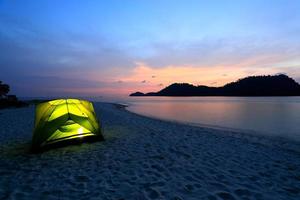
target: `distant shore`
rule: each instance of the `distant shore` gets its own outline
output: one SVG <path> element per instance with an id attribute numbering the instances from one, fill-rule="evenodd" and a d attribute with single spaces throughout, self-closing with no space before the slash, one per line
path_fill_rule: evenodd
<path id="1" fill-rule="evenodd" d="M 255 96 L 253 97 L 264 96 L 300 96 L 300 84 L 293 79 L 284 74 L 272 75 L 264 76 L 251 76 L 240 79 L 234 82 L 227 83 L 223 86 L 219 87 L 213 87 L 209 86 L 201 85 L 196 86 L 191 84 L 185 83 L 174 83 L 168 86 L 157 92 L 152 92 L 146 93 L 138 92 L 132 93 L 128 96 L 134 96 L 138 97 L 145 96 L 180 96 L 184 97 L 195 96 L 241 96 L 248 97 Z"/>
<path id="2" fill-rule="evenodd" d="M 182 124 L 164 121 L 141 116 L 128 111 L 121 105 L 106 103 L 94 103 L 95 110 L 100 120 L 103 130 L 105 141 L 91 144 L 84 144 L 56 149 L 35 155 L 29 154 L 27 150 L 30 143 L 32 133 L 34 113 L 34 106 L 23 108 L 5 110 L 1 111 L 0 138 L 0 172 L 2 176 L 0 180 L 0 198 L 67 198 L 86 199 L 90 198 L 103 199 L 275 199 L 297 199 L 300 193 L 299 182 L 299 171 L 300 161 L 299 144 L 286 141 L 273 141 L 266 138 L 250 136 L 232 131 L 190 126 Z"/>

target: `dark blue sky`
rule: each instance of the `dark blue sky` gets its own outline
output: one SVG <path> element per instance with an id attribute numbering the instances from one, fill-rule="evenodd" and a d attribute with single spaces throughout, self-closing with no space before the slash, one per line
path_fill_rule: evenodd
<path id="1" fill-rule="evenodd" d="M 189 82 L 195 84 L 218 85 L 249 75 L 286 73 L 300 82 L 300 1 L 293 0 L 253 1 L 197 1 L 185 0 L 173 1 L 169 0 L 161 1 L 121 0 L 117 1 L 59 0 L 0 0 L 0 79 L 11 85 L 12 92 L 22 96 L 91 95 L 122 94 L 137 90 L 150 91 L 159 89 L 173 82 Z"/>

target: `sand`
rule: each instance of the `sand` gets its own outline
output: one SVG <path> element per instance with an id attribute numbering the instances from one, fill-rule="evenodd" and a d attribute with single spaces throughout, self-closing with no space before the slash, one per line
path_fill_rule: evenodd
<path id="1" fill-rule="evenodd" d="M 0 199 L 175 199 L 285 199 L 300 199 L 300 145 L 291 141 L 279 141 L 269 138 L 265 138 L 224 130 L 196 127 L 144 117 L 129 112 L 121 107 L 106 103 L 95 103 L 95 109 L 103 124 L 105 142 L 100 142 L 66 147 L 52 150 L 39 154 L 30 154 L 28 150 L 30 145 L 34 115 L 34 107 L 15 109 L 0 110 Z"/>

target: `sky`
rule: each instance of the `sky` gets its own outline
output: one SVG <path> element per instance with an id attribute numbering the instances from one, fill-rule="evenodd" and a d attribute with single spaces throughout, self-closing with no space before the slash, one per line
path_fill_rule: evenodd
<path id="1" fill-rule="evenodd" d="M 272 75 L 283 72 L 300 83 L 300 0 L 239 0 L 212 0 L 208 1 L 196 0 L 109 0 L 105 1 L 75 0 L 0 0 L 0 80 L 10 85 L 11 92 L 22 97 L 88 96 L 123 95 L 138 91 L 146 92 L 157 91 L 175 82 L 185 82 L 197 85 L 220 86 L 243 77 L 255 75 Z"/>

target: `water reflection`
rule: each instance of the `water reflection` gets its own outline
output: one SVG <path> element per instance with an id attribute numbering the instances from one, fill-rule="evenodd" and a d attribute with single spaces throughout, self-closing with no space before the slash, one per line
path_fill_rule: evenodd
<path id="1" fill-rule="evenodd" d="M 164 119 L 197 124 L 233 128 L 238 129 L 249 130 L 261 133 L 286 137 L 299 140 L 300 142 L 300 97 L 138 97 L 127 99 L 129 105 L 128 110 L 144 115 Z"/>

